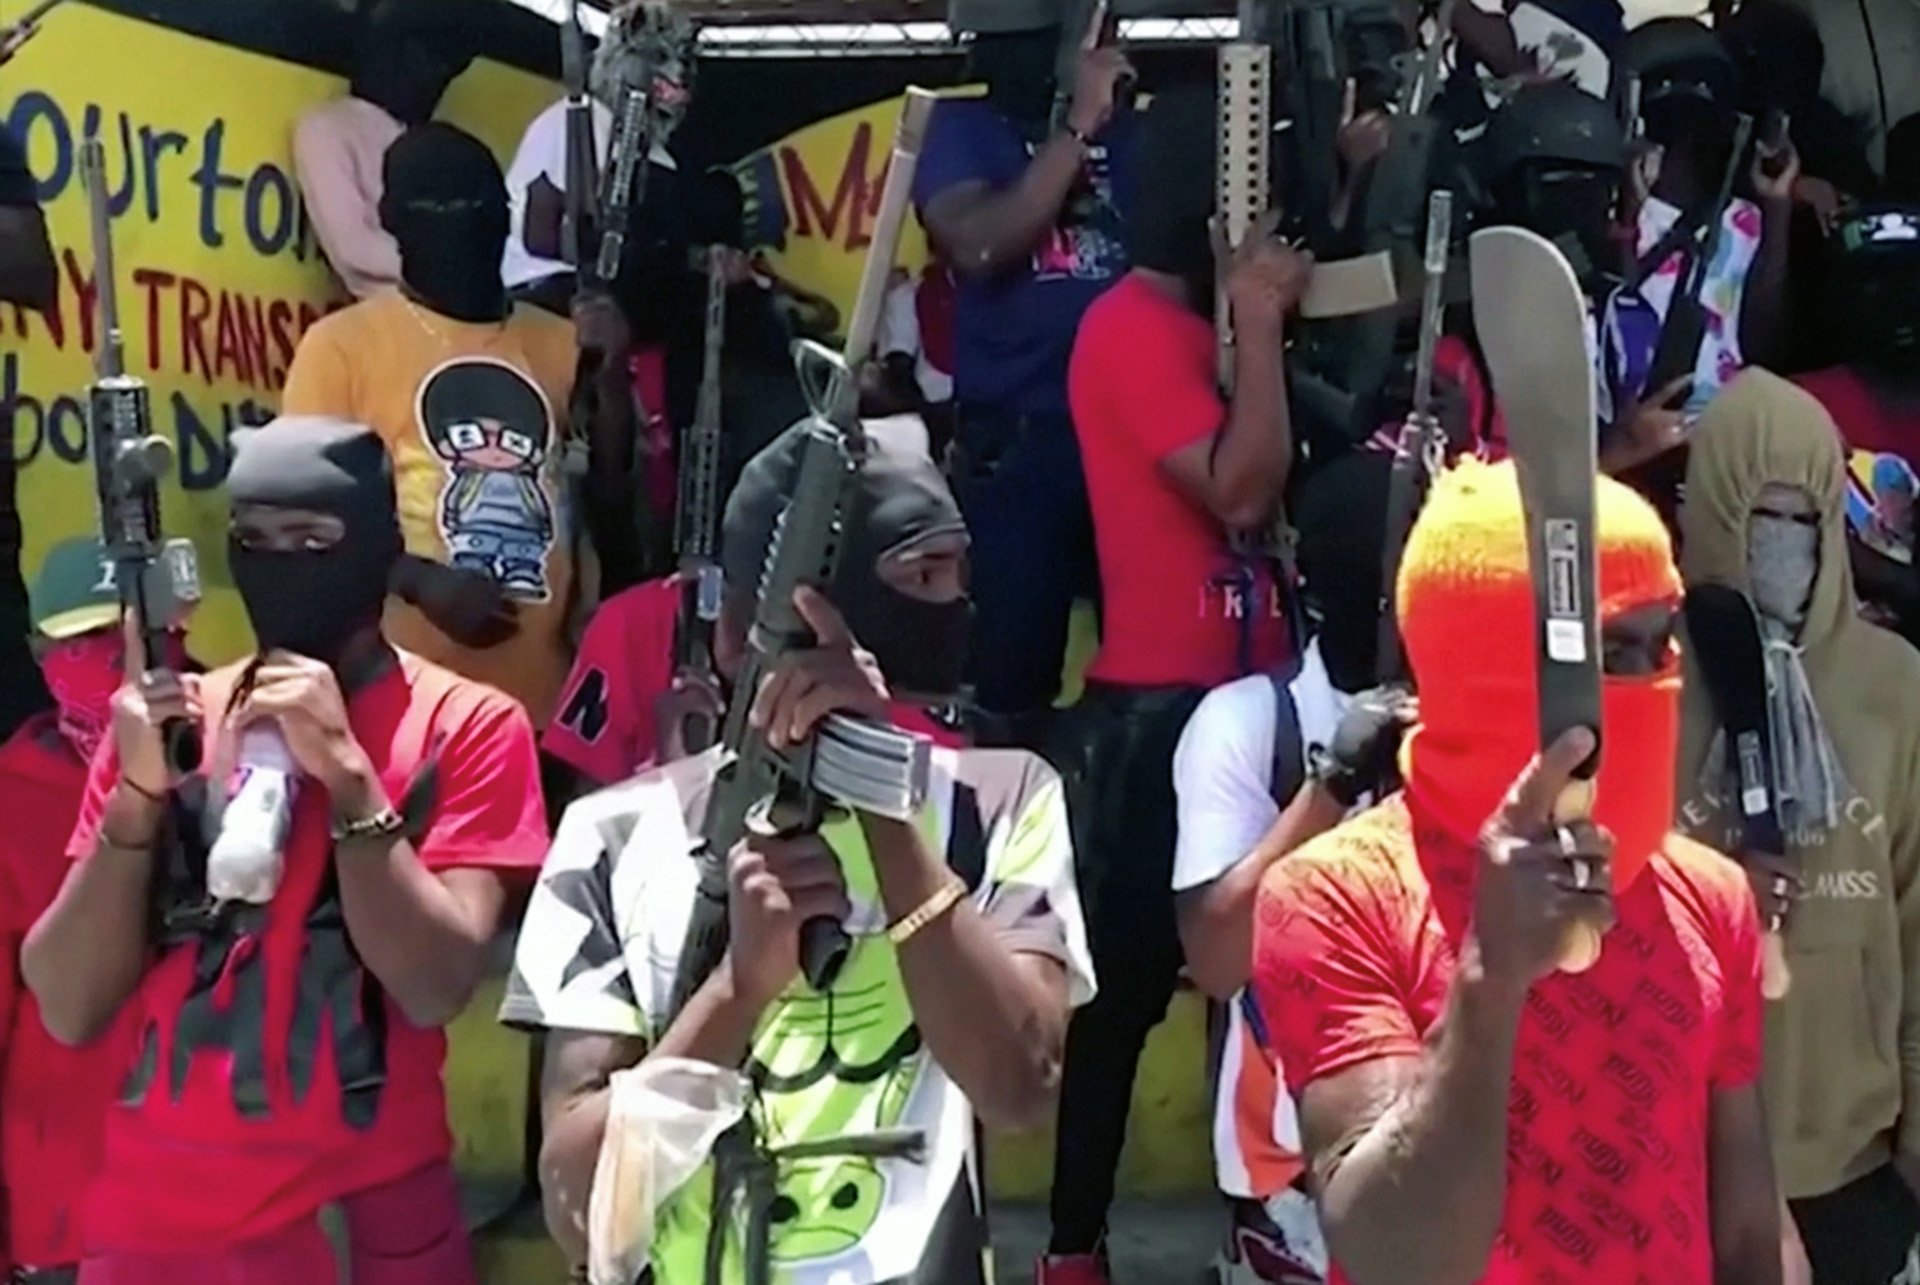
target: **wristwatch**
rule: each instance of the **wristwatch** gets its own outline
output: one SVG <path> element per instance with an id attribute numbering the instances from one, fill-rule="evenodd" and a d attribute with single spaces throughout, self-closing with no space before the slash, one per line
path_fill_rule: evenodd
<path id="1" fill-rule="evenodd" d="M 404 821 L 398 812 L 391 807 L 385 807 L 368 817 L 354 820 L 335 819 L 332 830 L 332 839 L 336 845 L 345 843 L 389 838 L 400 834 L 404 827 Z"/>

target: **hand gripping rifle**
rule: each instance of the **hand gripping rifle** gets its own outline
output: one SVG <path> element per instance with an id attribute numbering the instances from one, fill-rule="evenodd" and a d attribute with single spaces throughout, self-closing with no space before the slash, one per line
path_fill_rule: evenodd
<path id="1" fill-rule="evenodd" d="M 163 539 L 158 482 L 173 467 L 173 445 L 152 431 L 148 385 L 126 372 L 119 317 L 103 144 L 96 136 L 83 142 L 79 161 L 89 201 L 101 338 L 96 360 L 97 376 L 89 390 L 88 420 L 103 539 L 123 605 L 139 621 L 143 673 L 164 667 L 167 631 L 181 604 L 198 598 L 197 559 L 190 541 Z M 161 729 L 169 766 L 178 774 L 193 772 L 201 763 L 202 749 L 197 727 L 176 717 Z"/>
<path id="2" fill-rule="evenodd" d="M 1706 318 L 1701 296 L 1724 233 L 1725 217 L 1733 198 L 1733 188 L 1745 161 L 1754 126 L 1753 117 L 1743 114 L 1738 118 L 1732 147 L 1713 205 L 1707 209 L 1699 247 L 1691 251 L 1681 280 L 1677 284 L 1658 339 L 1644 391 L 1653 392 L 1696 369 L 1706 333 Z M 1647 270 L 1656 270 L 1666 255 L 1656 248 Z"/>
<path id="3" fill-rule="evenodd" d="M 725 261 L 718 246 L 708 250 L 702 378 L 693 422 L 684 436 L 680 463 L 676 537 L 675 541 L 681 579 L 681 601 L 675 631 L 675 660 L 679 672 L 709 679 L 713 673 L 712 644 L 722 598 L 721 570 L 717 557 L 722 424 L 722 364 L 727 296 Z M 701 714 L 684 728 L 684 742 L 689 752 L 703 752 L 714 740 L 711 720 Z"/>
<path id="4" fill-rule="evenodd" d="M 751 822 L 764 822 L 768 813 L 800 820 L 799 830 L 818 828 L 830 801 L 896 819 L 911 819 L 925 800 L 930 742 L 871 721 L 839 715 L 829 716 L 805 745 L 779 754 L 748 723 L 748 714 L 764 678 L 786 653 L 811 646 L 814 638 L 792 602 L 799 586 L 831 587 L 844 537 L 842 525 L 858 467 L 860 444 L 858 372 L 872 351 L 884 291 L 906 215 L 912 175 L 935 97 L 917 89 L 908 92 L 869 250 L 842 355 L 805 341 L 796 347 L 796 362 L 812 408 L 791 496 L 775 525 L 741 670 L 735 681 L 722 732 L 723 766 L 713 789 L 702 829 L 696 905 L 676 973 L 668 1020 L 679 1011 L 717 965 L 728 944 L 728 860 Z M 822 990 L 831 985 L 850 945 L 842 926 L 824 918 L 804 925 L 800 949 L 808 983 Z"/>
<path id="5" fill-rule="evenodd" d="M 792 603 L 797 587 L 832 585 L 863 439 L 859 415 L 859 372 L 873 349 L 881 307 L 907 211 L 914 168 L 935 100 L 931 93 L 909 88 L 842 354 L 806 341 L 796 345 L 796 363 L 812 409 L 790 500 L 775 525 L 743 665 L 734 685 L 722 736 L 723 765 L 710 797 L 703 830 L 694 910 L 679 960 L 667 1018 L 669 1024 L 721 960 L 728 943 L 728 860 L 751 822 L 766 824 L 771 816 L 802 831 L 819 828 L 829 800 L 894 819 L 911 819 L 925 802 L 931 745 L 926 739 L 863 719 L 831 715 L 798 750 L 778 755 L 746 720 L 763 678 L 785 653 L 810 646 L 814 639 Z M 747 1285 L 767 1285 L 771 1278 L 771 1216 L 779 1163 L 831 1154 L 915 1159 L 925 1148 L 922 1130 L 885 1130 L 863 1136 L 814 1140 L 771 1152 L 760 1148 L 751 1112 L 716 1143 L 714 1193 L 704 1271 L 706 1285 L 721 1285 L 736 1194 L 746 1195 L 744 1273 Z M 817 990 L 830 987 L 851 946 L 843 927 L 828 918 L 803 924 L 800 947 L 803 973 Z"/>
<path id="6" fill-rule="evenodd" d="M 1395 614 L 1395 591 L 1403 548 L 1428 484 L 1444 464 L 1445 439 L 1434 390 L 1435 356 L 1441 331 L 1452 228 L 1452 193 L 1442 188 L 1429 196 L 1421 318 L 1412 404 L 1408 418 L 1401 430 L 1390 474 L 1382 567 L 1380 620 L 1376 654 L 1377 676 L 1382 684 L 1406 681 L 1406 666 Z"/>

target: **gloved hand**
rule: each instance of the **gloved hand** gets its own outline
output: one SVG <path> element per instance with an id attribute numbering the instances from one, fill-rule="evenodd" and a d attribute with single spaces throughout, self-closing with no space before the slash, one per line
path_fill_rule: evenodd
<path id="1" fill-rule="evenodd" d="M 1338 725 L 1331 744 L 1313 755 L 1312 774 L 1338 802 L 1350 808 L 1364 795 L 1379 792 L 1393 778 L 1399 745 L 1406 729 L 1417 720 L 1417 701 L 1411 692 L 1395 684 L 1369 690 L 1356 696 Z"/>

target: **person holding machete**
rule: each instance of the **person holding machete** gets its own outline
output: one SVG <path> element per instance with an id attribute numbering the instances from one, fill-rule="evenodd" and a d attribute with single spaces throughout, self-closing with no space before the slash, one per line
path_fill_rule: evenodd
<path id="1" fill-rule="evenodd" d="M 1897 636 L 1858 619 L 1846 546 L 1842 446 L 1832 420 L 1813 397 L 1770 374 L 1749 371 L 1711 403 L 1693 439 L 1682 522 L 1687 584 L 1724 584 L 1748 594 L 1759 616 L 1767 667 L 1767 711 L 1787 863 L 1750 862 L 1765 920 L 1783 916 L 1792 988 L 1767 1010 L 1765 1081 L 1782 1186 L 1821 1283 L 1903 1280 L 1920 1239 L 1920 937 L 1920 657 Z M 1682 828 L 1712 843 L 1735 831 L 1741 809 L 1712 751 L 1721 723 L 1689 660 L 1679 763 Z"/>
<path id="2" fill-rule="evenodd" d="M 1534 593 L 1519 487 L 1512 466 L 1466 463 L 1440 478 L 1409 539 L 1398 583 L 1398 614 L 1420 700 L 1420 719 L 1402 755 L 1407 789 L 1299 849 L 1269 871 L 1258 902 L 1252 987 L 1258 1008 L 1300 1107 L 1302 1134 L 1339 1285 L 1499 1285 L 1547 1280 L 1776 1283 L 1783 1279 L 1779 1218 L 1757 1082 L 1760 1059 L 1759 931 L 1747 882 L 1729 861 L 1669 831 L 1671 794 L 1662 769 L 1677 749 L 1680 691 L 1672 633 L 1680 584 L 1666 533 L 1649 505 L 1604 477 L 1596 484 L 1602 729 L 1574 728 L 1536 755 Z M 1593 820 L 1553 824 L 1553 806 L 1604 731 Z M 1610 928 L 1594 966 L 1579 974 L 1560 970 L 1571 923 Z"/>

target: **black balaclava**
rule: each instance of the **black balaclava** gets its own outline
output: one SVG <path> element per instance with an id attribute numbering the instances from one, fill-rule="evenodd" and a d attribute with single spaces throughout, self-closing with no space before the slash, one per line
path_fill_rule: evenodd
<path id="1" fill-rule="evenodd" d="M 1198 312 L 1212 313 L 1215 272 L 1209 226 L 1214 207 L 1217 118 L 1214 93 L 1209 86 L 1188 84 L 1169 88 L 1151 99 L 1141 121 L 1138 163 L 1151 180 L 1141 184 L 1125 236 L 1134 266 L 1181 277 L 1188 287 L 1190 305 Z"/>
<path id="2" fill-rule="evenodd" d="M 1315 470 L 1300 486 L 1292 511 L 1298 534 L 1297 557 L 1309 613 L 1317 619 L 1321 654 L 1335 688 L 1353 694 L 1372 686 L 1376 680 L 1384 533 L 1392 457 L 1381 452 L 1357 451 L 1342 456 Z"/>
<path id="3" fill-rule="evenodd" d="M 380 220 L 399 246 L 402 282 L 422 303 L 453 319 L 476 323 L 498 321 L 506 315 L 508 305 L 500 264 L 510 224 L 506 186 L 497 161 L 482 141 L 444 122 L 414 126 L 391 145 L 384 158 L 384 189 L 380 204 Z"/>
<path id="4" fill-rule="evenodd" d="M 362 12 L 351 86 L 352 95 L 381 107 L 405 126 L 428 122 L 449 84 L 470 65 L 476 52 L 473 20 L 458 21 L 455 11 L 455 0 L 376 0 Z"/>
<path id="5" fill-rule="evenodd" d="M 937 700 L 957 695 L 961 684 L 972 612 L 966 598 L 936 604 L 911 597 L 888 585 L 876 572 L 881 557 L 939 535 L 965 531 L 964 521 L 941 472 L 928 455 L 923 426 L 910 416 L 866 421 L 867 445 L 847 520 L 851 531 L 830 597 L 839 608 L 858 642 L 875 656 L 890 686 L 902 694 Z M 757 593 L 775 523 L 791 495 L 806 431 L 805 422 L 789 429 L 747 464 L 728 502 L 723 526 L 722 561 L 729 593 L 750 612 L 751 595 Z"/>
<path id="6" fill-rule="evenodd" d="M 1055 63 L 1059 51 L 1060 29 L 1056 26 L 1026 31 L 976 34 L 968 52 L 968 78 L 985 84 L 987 101 L 1002 115 L 1036 139 L 1045 133 L 1050 120 L 1055 92 Z"/>
<path id="7" fill-rule="evenodd" d="M 234 454 L 227 481 L 230 504 L 309 510 L 338 517 L 345 528 L 341 540 L 325 550 L 270 551 L 245 548 L 229 536 L 229 569 L 262 651 L 278 648 L 334 665 L 351 637 L 379 621 L 392 569 L 402 550 L 392 470 L 385 444 L 370 428 L 350 421 L 313 417 L 289 417 L 233 435 Z"/>

